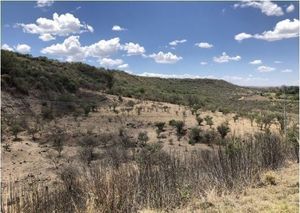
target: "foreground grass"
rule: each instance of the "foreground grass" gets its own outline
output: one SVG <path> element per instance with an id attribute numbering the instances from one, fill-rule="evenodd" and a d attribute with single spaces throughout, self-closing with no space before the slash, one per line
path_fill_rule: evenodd
<path id="1" fill-rule="evenodd" d="M 239 193 L 233 192 L 229 194 L 217 195 L 214 189 L 208 191 L 206 196 L 199 200 L 194 200 L 186 208 L 177 210 L 178 213 L 185 212 L 299 212 L 299 164 L 293 163 L 289 163 L 287 166 L 276 171 L 266 172 L 262 177 L 261 183 L 256 186 L 247 188 L 243 192 Z M 271 184 L 269 180 L 271 176 L 274 177 L 275 183 Z M 151 212 L 155 212 L 157 211 L 145 210 L 142 213 Z"/>

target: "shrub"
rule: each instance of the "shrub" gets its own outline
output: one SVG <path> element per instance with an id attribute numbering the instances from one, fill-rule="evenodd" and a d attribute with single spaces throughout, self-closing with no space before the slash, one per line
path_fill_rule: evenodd
<path id="1" fill-rule="evenodd" d="M 297 161 L 298 164 L 299 162 L 299 129 L 297 125 L 295 124 L 287 130 L 287 139 L 288 143 L 292 145 L 293 152 L 295 157 L 296 157 Z"/>
<path id="2" fill-rule="evenodd" d="M 217 127 L 217 129 L 222 139 L 224 139 L 226 136 L 230 131 L 230 129 L 227 123 L 223 123 Z"/>
<path id="3" fill-rule="evenodd" d="M 87 105 L 87 104 L 83 106 L 85 116 L 87 117 L 91 110 L 91 109 L 90 105 Z"/>
<path id="4" fill-rule="evenodd" d="M 142 132 L 141 131 L 138 135 L 138 141 L 140 146 L 145 146 L 149 139 L 148 135 L 146 131 Z"/>
<path id="5" fill-rule="evenodd" d="M 213 129 L 209 130 L 204 131 L 203 135 L 205 143 L 210 144 L 214 142 L 217 138 L 217 132 Z"/>
<path id="6" fill-rule="evenodd" d="M 164 131 L 165 123 L 166 122 L 158 122 L 156 123 L 155 124 L 156 128 L 157 126 L 157 135 L 158 135 L 162 132 Z"/>
<path id="7" fill-rule="evenodd" d="M 135 102 L 131 100 L 129 100 L 126 104 L 127 107 L 133 108 L 135 106 Z"/>
<path id="8" fill-rule="evenodd" d="M 197 115 L 196 120 L 199 126 L 202 126 L 202 122 L 205 120 L 199 116 L 198 117 Z"/>
<path id="9" fill-rule="evenodd" d="M 21 139 L 18 138 L 18 134 L 22 131 L 23 131 L 23 129 L 19 123 L 15 122 L 14 122 L 11 127 L 11 131 L 14 136 L 14 140 L 16 141 Z"/>
<path id="10" fill-rule="evenodd" d="M 90 165 L 91 162 L 96 159 L 96 156 L 94 152 L 95 148 L 99 145 L 99 142 L 95 136 L 91 135 L 87 135 L 80 139 L 79 143 L 82 147 L 82 149 L 80 151 L 80 156 L 81 160 L 87 164 L 88 165 Z"/>
<path id="11" fill-rule="evenodd" d="M 194 127 L 193 129 L 192 127 L 189 137 L 189 144 L 194 145 L 196 143 L 198 143 L 202 141 L 203 139 L 203 135 L 201 133 L 201 129 L 200 129 L 196 127 Z"/>
<path id="12" fill-rule="evenodd" d="M 210 126 L 210 129 L 214 123 L 213 122 L 213 117 L 212 117 L 208 115 L 203 119 L 205 120 L 207 125 Z"/>
<path id="13" fill-rule="evenodd" d="M 173 127 L 175 127 L 176 121 L 173 119 L 169 121 L 169 125 Z"/>
<path id="14" fill-rule="evenodd" d="M 176 120 L 172 121 L 172 127 L 173 125 L 176 129 L 176 133 L 178 137 L 178 140 L 180 140 L 180 138 L 186 134 L 186 129 L 184 127 L 185 125 L 183 121 L 174 121 Z"/>
<path id="15" fill-rule="evenodd" d="M 236 115 L 233 116 L 234 123 L 236 123 L 236 122 L 239 118 L 240 116 L 236 114 Z"/>
<path id="16" fill-rule="evenodd" d="M 53 147 L 58 153 L 58 157 L 61 157 L 61 154 L 63 150 L 65 141 L 66 140 L 64 131 L 60 129 L 58 129 L 52 134 L 51 138 L 53 139 Z"/>

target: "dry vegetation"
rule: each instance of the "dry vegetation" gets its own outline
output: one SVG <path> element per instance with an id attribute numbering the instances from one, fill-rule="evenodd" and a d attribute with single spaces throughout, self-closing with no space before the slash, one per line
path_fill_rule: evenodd
<path id="1" fill-rule="evenodd" d="M 252 106 L 252 110 L 246 112 L 227 110 L 223 107 L 209 109 L 210 105 L 203 106 L 195 96 L 184 96 L 189 103 L 170 103 L 152 100 L 162 98 L 158 96 L 149 101 L 146 93 L 139 90 L 144 97 L 134 98 L 112 95 L 125 85 L 112 82 L 120 80 L 120 76 L 113 78 L 105 71 L 96 70 L 81 64 L 62 64 L 42 58 L 34 59 L 20 55 L 13 55 L 19 60 L 27 60 L 27 67 L 39 65 L 26 79 L 14 70 L 10 60 L 5 61 L 4 89 L 2 93 L 2 123 L 1 127 L 2 147 L 2 197 L 1 208 L 2 212 L 168 212 L 298 212 L 298 173 L 297 169 L 299 158 L 298 114 L 289 113 L 285 116 L 277 107 L 291 102 L 278 101 L 274 112 Z M 34 80 L 40 68 L 43 78 L 50 78 L 47 93 L 37 87 L 31 88 L 26 95 L 21 95 L 24 87 Z M 59 74 L 52 70 L 47 70 L 47 62 L 61 71 L 67 69 L 66 73 Z M 226 84 L 227 92 L 232 92 L 232 86 Z M 180 82 L 183 91 L 187 82 Z M 129 86 L 123 92 L 132 91 Z M 217 97 L 212 97 L 214 104 Z M 61 79 L 68 84 L 61 83 Z M 67 79 L 68 74 L 73 75 Z"/>

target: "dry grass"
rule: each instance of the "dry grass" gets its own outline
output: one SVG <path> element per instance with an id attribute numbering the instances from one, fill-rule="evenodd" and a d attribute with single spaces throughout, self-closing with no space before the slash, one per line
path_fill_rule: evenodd
<path id="1" fill-rule="evenodd" d="M 249 187 L 240 192 L 232 192 L 227 194 L 225 193 L 221 195 L 217 194 L 215 190 L 212 189 L 206 192 L 206 196 L 201 199 L 194 200 L 184 209 L 178 209 L 176 213 L 191 212 L 262 212 L 266 213 L 273 212 L 278 212 L 295 213 L 299 212 L 299 164 L 293 163 L 289 163 L 287 166 L 276 171 L 269 171 L 262 175 L 262 182 L 255 186 Z M 267 176 L 271 176 L 275 178 L 276 185 L 271 184 L 264 178 Z"/>

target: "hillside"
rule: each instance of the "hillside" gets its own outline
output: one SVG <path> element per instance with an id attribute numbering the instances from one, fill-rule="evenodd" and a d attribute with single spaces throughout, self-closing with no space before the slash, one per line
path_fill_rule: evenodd
<path id="1" fill-rule="evenodd" d="M 234 85 L 223 80 L 207 79 L 169 79 L 135 76 L 116 70 L 107 70 L 103 68 L 98 68 L 82 63 L 66 63 L 48 59 L 45 57 L 39 57 L 35 58 L 27 55 L 2 50 L 2 74 L 1 78 L 2 86 L 2 90 L 8 92 L 14 96 L 18 96 L 28 95 L 36 97 L 57 100 L 60 96 L 64 95 L 64 99 L 69 99 L 65 97 L 73 94 L 73 98 L 80 98 L 78 92 L 80 88 L 103 92 L 122 96 L 187 105 L 196 108 L 202 108 L 213 111 L 230 112 L 239 112 L 257 110 L 262 110 L 283 111 L 283 103 L 268 97 L 262 97 L 272 90 L 241 87 Z M 292 112 L 298 112 L 298 103 L 292 101 L 287 104 L 288 111 Z M 247 99 L 243 97 L 251 97 Z M 257 94 L 260 97 L 256 98 Z"/>

